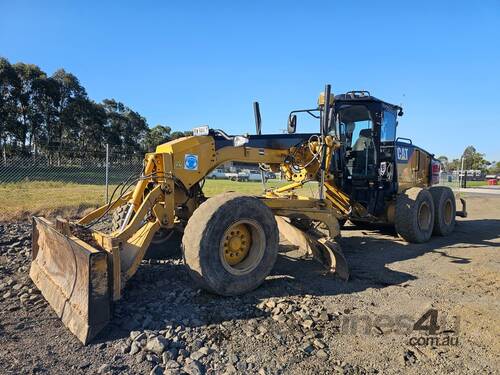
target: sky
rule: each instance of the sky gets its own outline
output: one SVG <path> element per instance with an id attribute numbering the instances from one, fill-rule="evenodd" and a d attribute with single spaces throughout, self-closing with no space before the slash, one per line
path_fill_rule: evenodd
<path id="1" fill-rule="evenodd" d="M 0 54 L 12 63 L 20 61 L 39 65 L 49 75 L 60 67 L 76 75 L 93 100 L 115 98 L 143 115 L 151 126 L 161 124 L 170 126 L 175 130 L 188 130 L 204 124 L 235 134 L 255 132 L 252 101 L 260 101 L 263 133 L 280 133 L 285 129 L 289 110 L 316 107 L 318 95 L 329 82 L 336 93 L 362 89 L 381 99 L 404 106 L 405 115 L 399 119 L 398 135 L 411 138 L 414 143 L 436 154 L 458 159 L 466 146 L 473 145 L 491 161 L 500 161 L 500 0 L 464 1 L 272 1 L 72 1 L 22 1 L 0 0 Z M 320 124 L 298 119 L 298 132 L 318 131 Z"/>

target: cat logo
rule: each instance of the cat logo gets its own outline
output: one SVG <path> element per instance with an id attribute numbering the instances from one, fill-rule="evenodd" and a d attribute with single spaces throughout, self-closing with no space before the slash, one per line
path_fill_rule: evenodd
<path id="1" fill-rule="evenodd" d="M 408 161 L 408 153 L 409 149 L 404 147 L 397 147 L 397 159 L 400 160 L 404 161 Z"/>

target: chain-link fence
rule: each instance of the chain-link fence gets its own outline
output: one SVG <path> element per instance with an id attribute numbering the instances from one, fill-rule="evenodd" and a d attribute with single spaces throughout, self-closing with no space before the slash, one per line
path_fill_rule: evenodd
<path id="1" fill-rule="evenodd" d="M 476 171 L 454 171 L 450 172 L 441 172 L 440 174 L 439 185 L 447 186 L 456 191 L 459 191 L 466 188 L 478 186 L 482 184 L 486 184 L 484 174 L 472 173 Z"/>
<path id="2" fill-rule="evenodd" d="M 459 190 L 460 188 L 460 184 L 461 180 L 458 174 L 454 173 L 456 174 L 445 172 L 441 172 L 440 174 L 439 185 L 446 186 L 447 186 L 454 190 Z"/>
<path id="3" fill-rule="evenodd" d="M 133 174 L 139 175 L 143 164 L 144 153 L 131 154 L 123 153 L 111 147 L 107 147 L 101 151 L 93 152 L 74 150 L 55 150 L 26 154 L 3 155 L 0 160 L 0 184 L 19 183 L 37 181 L 69 183 L 84 185 L 102 185 L 104 194 L 109 186 L 119 184 Z"/>
<path id="4" fill-rule="evenodd" d="M 8 154 L 0 156 L 0 185 L 31 182 L 35 181 L 69 183 L 85 186 L 89 186 L 88 191 L 102 191 L 103 200 L 107 200 L 114 186 L 124 181 L 132 175 L 138 176 L 142 168 L 144 153 L 125 153 L 110 146 L 100 151 L 64 150 L 55 149 L 41 152 L 24 154 Z M 463 173 L 440 172 L 439 185 L 448 186 L 454 190 L 460 190 Z"/>

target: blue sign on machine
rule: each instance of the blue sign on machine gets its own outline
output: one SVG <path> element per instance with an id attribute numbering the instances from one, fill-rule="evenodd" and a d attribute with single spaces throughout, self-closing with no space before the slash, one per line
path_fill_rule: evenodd
<path id="1" fill-rule="evenodd" d="M 189 170 L 197 170 L 198 168 L 198 155 L 194 154 L 185 154 L 184 167 L 184 169 Z"/>

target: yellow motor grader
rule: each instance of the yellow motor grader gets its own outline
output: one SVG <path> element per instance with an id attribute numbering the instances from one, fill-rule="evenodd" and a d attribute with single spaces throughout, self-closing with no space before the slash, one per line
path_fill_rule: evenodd
<path id="1" fill-rule="evenodd" d="M 341 279 L 349 278 L 347 262 L 335 240 L 340 234 L 340 227 L 345 221 L 395 224 L 397 232 L 408 241 L 421 242 L 428 240 L 432 233 L 446 235 L 453 230 L 456 214 L 466 214 L 455 211 L 455 198 L 448 188 L 429 189 L 435 177 L 437 163 L 430 154 L 406 141 L 395 139 L 396 116 L 403 113 L 400 107 L 389 104 L 360 91 L 333 96 L 327 84 L 316 108 L 291 111 L 288 121 L 288 134 L 262 135 L 259 105 L 254 103 L 257 135 L 231 136 L 220 130 L 203 127 L 194 129 L 193 135 L 159 145 L 155 152 L 146 154 L 142 173 L 116 189 L 110 202 L 77 221 L 69 221 L 59 218 L 53 223 L 42 217 L 33 217 L 33 249 L 30 276 L 62 321 L 85 345 L 111 320 L 113 301 L 119 300 L 127 282 L 137 270 L 154 236 L 167 237 L 173 231 L 181 232 L 184 263 L 198 285 L 211 292 L 228 296 L 242 294 L 259 286 L 272 270 L 277 257 L 280 234 L 318 260 Z M 203 193 L 203 182 L 211 171 L 225 162 L 259 163 L 265 181 L 265 172 L 279 172 L 288 183 L 275 189 L 264 189 L 261 196 L 249 196 L 232 191 L 208 198 Z M 298 113 L 319 119 L 321 131 L 312 134 L 295 133 Z M 318 198 L 299 195 L 295 192 L 309 181 L 318 185 Z M 112 215 L 112 231 L 97 230 L 95 224 Z"/>

